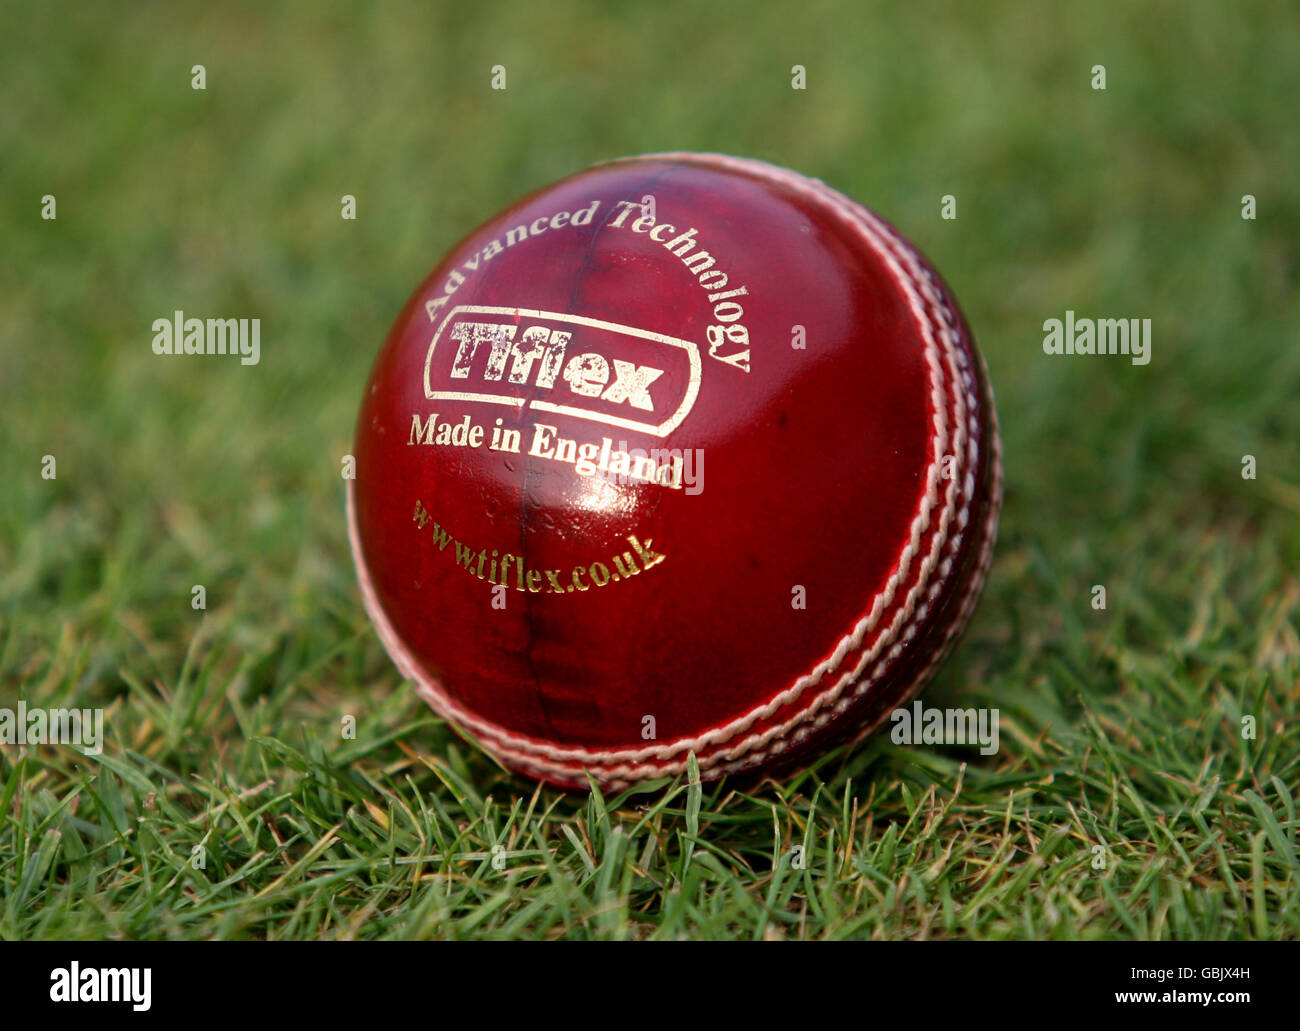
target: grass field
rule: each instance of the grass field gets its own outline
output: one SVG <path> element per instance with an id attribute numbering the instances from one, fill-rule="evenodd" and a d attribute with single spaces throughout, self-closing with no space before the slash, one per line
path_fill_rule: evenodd
<path id="1" fill-rule="evenodd" d="M 9 5 L 0 49 L 0 706 L 106 707 L 104 754 L 0 744 L 0 938 L 808 938 L 849 937 L 1293 939 L 1300 935 L 1300 401 L 1300 15 L 1290 3 L 1102 5 L 977 4 L 673 3 L 360 5 Z M 341 470 L 368 366 L 403 300 L 456 238 L 519 195 L 604 157 L 664 149 L 719 150 L 767 159 L 819 177 L 881 211 L 931 256 L 959 297 L 990 365 L 1004 435 L 1007 494 L 996 561 L 974 624 L 925 696 L 933 704 L 999 708 L 1001 751 L 896 746 L 881 738 L 791 779 L 739 791 L 681 781 L 619 796 L 569 797 L 510 778 L 428 712 L 388 661 L 362 610 L 346 545 Z M 154 357 L 150 324 L 176 310 L 261 317 L 261 364 Z M 1042 323 L 1065 312 L 1153 320 L 1152 363 L 1044 356 Z M 357 196 L 358 219 L 339 218 L 341 195 Z M 939 218 L 943 195 L 957 197 L 958 218 Z M 488 88 L 496 64 L 507 67 L 508 89 Z M 207 611 L 190 608 L 193 585 L 206 586 Z M 358 717 L 356 740 L 340 738 L 343 715 Z M 791 89 L 793 65 L 807 67 L 807 90 Z M 1092 66 L 1106 66 L 1107 89 L 1091 89 Z M 206 90 L 190 88 L 194 64 L 206 66 Z M 1092 609 L 1092 586 L 1107 587 L 1107 609 Z M 43 196 L 56 197 L 57 220 L 41 219 Z"/>

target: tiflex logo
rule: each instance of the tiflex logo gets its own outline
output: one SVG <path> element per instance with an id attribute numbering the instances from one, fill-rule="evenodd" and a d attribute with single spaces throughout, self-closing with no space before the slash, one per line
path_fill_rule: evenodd
<path id="1" fill-rule="evenodd" d="M 701 372 L 697 346 L 691 342 L 599 320 L 558 313 L 504 307 L 462 306 L 453 309 L 438 327 L 427 353 L 424 374 L 425 393 L 427 398 L 477 402 L 566 415 L 663 437 L 683 421 L 698 394 Z"/>

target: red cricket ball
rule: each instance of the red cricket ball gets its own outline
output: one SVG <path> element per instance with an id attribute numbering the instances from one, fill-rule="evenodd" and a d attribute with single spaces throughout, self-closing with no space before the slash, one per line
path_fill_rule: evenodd
<path id="1" fill-rule="evenodd" d="M 919 690 L 970 616 L 990 559 L 1000 499 L 999 449 L 991 392 L 970 332 L 946 287 L 921 256 L 878 216 L 822 183 L 764 163 L 708 154 L 672 153 L 605 162 L 529 196 L 467 236 L 423 282 L 400 313 L 375 363 L 360 410 L 347 515 L 363 601 L 390 656 L 430 705 L 514 771 L 564 787 L 586 786 L 586 771 L 605 789 L 681 772 L 694 751 L 704 778 L 783 767 L 874 727 Z"/>

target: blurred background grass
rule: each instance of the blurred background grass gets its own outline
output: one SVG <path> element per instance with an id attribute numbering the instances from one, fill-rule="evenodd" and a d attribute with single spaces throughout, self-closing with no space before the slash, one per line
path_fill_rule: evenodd
<path id="1" fill-rule="evenodd" d="M 988 358 L 1006 442 L 1007 505 L 991 585 L 971 633 L 934 688 L 938 696 L 1025 708 L 1011 763 L 1033 754 L 1071 708 L 1035 713 L 1040 694 L 1109 702 L 1150 736 L 1166 731 L 1139 674 L 1157 666 L 1170 711 L 1187 716 L 1218 692 L 1268 699 L 1274 713 L 1295 711 L 1300 543 L 1300 305 L 1296 288 L 1300 230 L 1300 18 L 1293 3 L 967 4 L 567 3 L 6 5 L 0 43 L 0 703 L 117 704 L 117 738 L 178 775 L 218 776 L 227 744 L 304 725 L 330 741 L 340 711 L 423 719 L 364 621 L 347 553 L 339 471 L 370 362 L 403 300 L 456 239 L 517 196 L 608 156 L 668 149 L 716 150 L 766 159 L 823 179 L 883 213 L 928 254 L 953 286 Z M 149 325 L 173 312 L 262 318 L 262 363 L 154 357 Z M 1153 362 L 1043 357 L 1042 321 L 1070 309 L 1087 316 L 1152 318 Z M 204 689 L 163 735 L 138 698 L 155 686 L 170 698 L 194 680 Z M 1293 735 L 1264 777 L 1242 765 L 1237 777 L 1299 785 Z M 45 772 L 54 797 L 85 774 L 75 763 Z M 424 722 L 411 743 L 438 753 L 452 738 Z M 1210 737 L 1188 746 L 1190 767 L 1228 747 Z M 1110 611 L 1088 609 L 1092 584 L 1109 585 Z M 189 609 L 191 584 L 208 586 L 207 616 Z M 339 219 L 341 195 L 358 197 L 358 220 Z M 40 220 L 42 195 L 57 196 L 58 221 Z M 1257 456 L 1259 480 L 1242 481 L 1242 455 Z M 942 195 L 957 196 L 958 219 L 939 218 Z M 1242 195 L 1258 197 L 1258 220 L 1241 219 Z M 58 458 L 58 480 L 39 478 L 44 454 Z M 206 66 L 207 90 L 189 88 L 193 64 Z M 807 67 L 807 90 L 790 89 L 794 64 Z M 507 68 L 507 90 L 488 88 L 496 64 Z M 1089 88 L 1096 64 L 1106 66 L 1107 90 Z M 914 758 L 886 751 L 894 774 Z"/>

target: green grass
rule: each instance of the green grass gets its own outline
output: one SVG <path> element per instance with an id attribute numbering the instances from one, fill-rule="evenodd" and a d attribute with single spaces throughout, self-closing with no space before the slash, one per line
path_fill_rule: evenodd
<path id="1" fill-rule="evenodd" d="M 0 938 L 677 937 L 1276 938 L 1300 937 L 1300 575 L 1300 129 L 1300 17 L 1287 3 L 1126 5 L 914 4 L 885 7 L 671 3 L 317 7 L 307 16 L 274 4 L 9 9 L 0 55 L 0 706 L 107 706 L 105 754 L 0 745 Z M 511 779 L 427 712 L 400 680 L 363 615 L 347 554 L 340 467 L 373 353 L 406 295 L 457 237 L 516 196 L 606 156 L 679 147 L 761 156 L 822 178 L 880 210 L 929 253 L 955 288 L 991 366 L 1006 446 L 1007 501 L 991 581 L 971 629 L 926 695 L 932 704 L 995 706 L 1002 712 L 1001 752 L 898 747 L 880 738 L 782 783 L 701 789 L 687 779 L 612 798 L 565 796 Z M 262 365 L 154 358 L 148 326 L 173 309 L 262 317 Z M 1152 364 L 1044 357 L 1041 323 L 1068 309 L 1154 320 Z M 359 220 L 338 219 L 341 194 L 358 196 Z M 507 65 L 509 89 L 488 90 L 489 67 Z M 957 195 L 959 219 L 939 219 L 939 197 Z M 789 89 L 791 65 L 808 67 L 808 91 Z M 194 63 L 208 66 L 207 92 L 188 88 Z M 1092 65 L 1107 65 L 1108 90 L 1089 89 Z M 58 197 L 58 221 L 39 219 L 44 194 Z M 207 612 L 190 609 L 192 585 L 207 586 Z M 1258 220 L 1239 217 L 1245 193 L 1258 197 Z M 1092 585 L 1107 586 L 1108 609 L 1090 608 Z M 57 480 L 40 478 L 43 455 L 57 457 Z M 1258 479 L 1241 479 L 1244 454 L 1258 459 Z"/>

